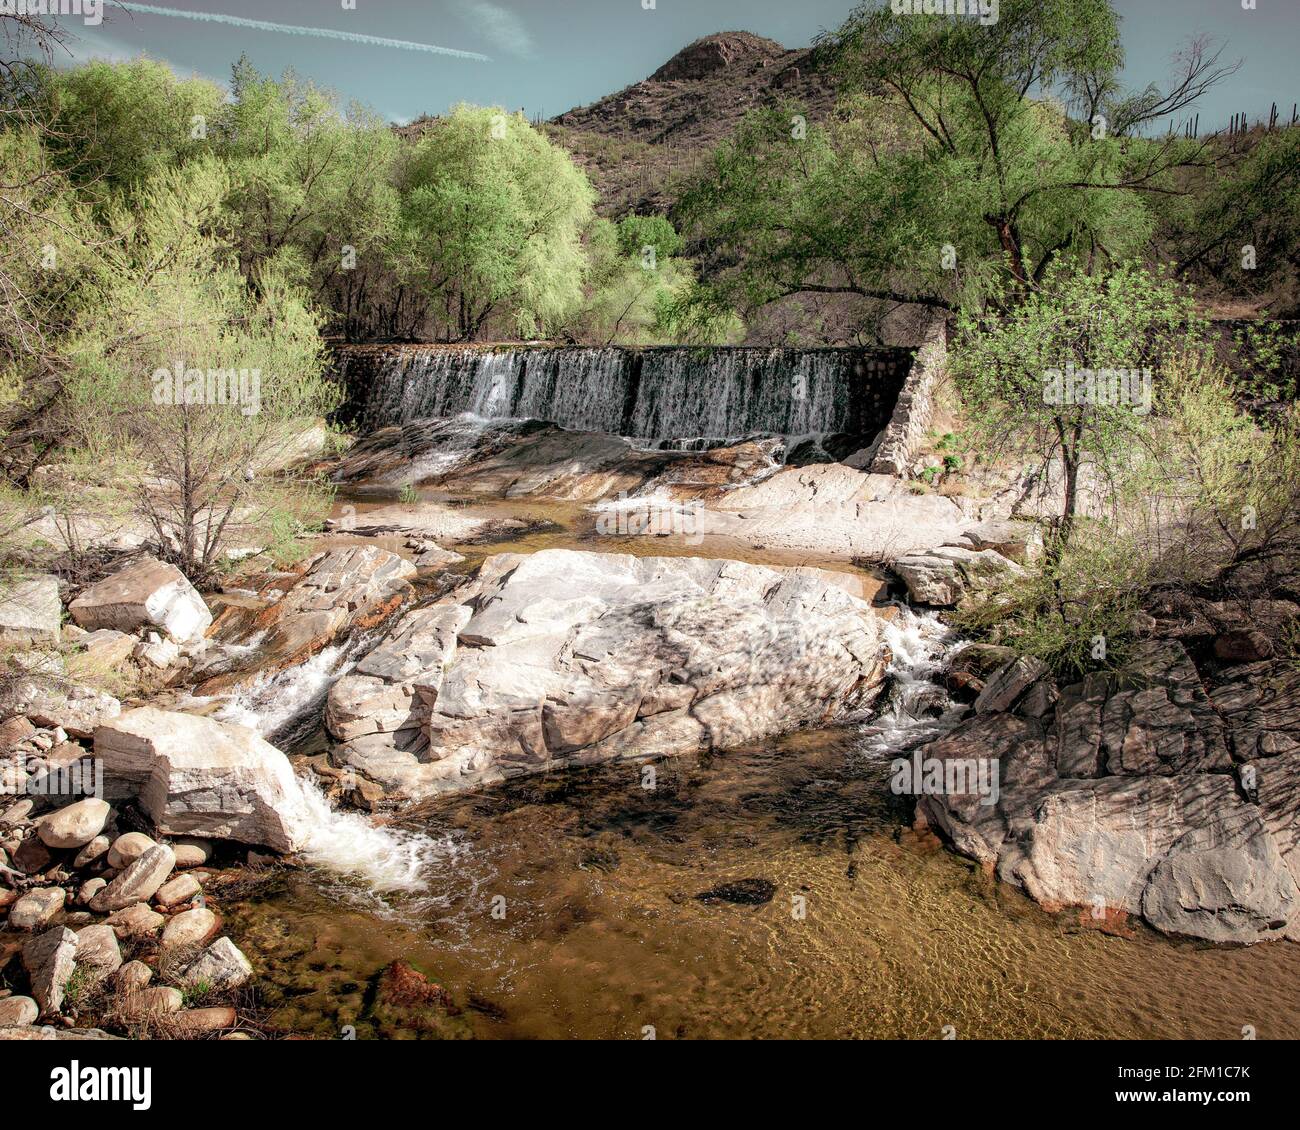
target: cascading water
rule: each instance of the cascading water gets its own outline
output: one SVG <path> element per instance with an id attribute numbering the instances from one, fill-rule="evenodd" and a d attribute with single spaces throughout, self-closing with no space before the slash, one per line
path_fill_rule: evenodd
<path id="1" fill-rule="evenodd" d="M 886 708 L 863 729 L 863 741 L 859 753 L 872 757 L 894 755 L 941 736 L 956 725 L 965 712 L 933 678 L 947 666 L 952 653 L 964 642 L 944 624 L 936 613 L 920 613 L 899 604 L 894 618 L 886 622 L 882 633 L 893 655 L 888 670 L 892 683 Z"/>
<path id="2" fill-rule="evenodd" d="M 363 431 L 415 420 L 468 414 L 489 419 L 536 418 L 568 428 L 622 435 L 650 443 L 709 436 L 724 440 L 760 433 L 791 435 L 839 433 L 874 435 L 887 422 L 912 360 L 911 349 L 771 349 L 730 347 L 588 348 L 484 348 L 423 346 L 341 348 L 337 371 L 349 394 L 349 412 Z"/>

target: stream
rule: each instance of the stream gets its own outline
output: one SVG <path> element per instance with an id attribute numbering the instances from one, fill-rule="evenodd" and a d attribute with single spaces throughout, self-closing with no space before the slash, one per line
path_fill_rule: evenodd
<path id="1" fill-rule="evenodd" d="M 544 774 L 402 810 L 389 822 L 336 811 L 308 784 L 322 827 L 301 869 L 275 869 L 219 898 L 231 931 L 260 966 L 259 1008 L 269 1029 L 328 1038 L 945 1038 L 1238 1038 L 1252 1024 L 1262 1038 L 1300 1036 L 1300 1001 L 1277 999 L 1270 986 L 1300 982 L 1300 947 L 1279 943 L 1234 949 L 1165 938 L 1136 923 L 1101 929 L 1077 908 L 1052 915 L 910 825 L 910 803 L 889 790 L 890 760 L 953 723 L 952 705 L 933 678 L 954 643 L 937 618 L 894 607 L 886 630 L 894 656 L 890 697 L 869 722 L 798 733 L 735 749 L 657 762 L 649 788 L 641 764 L 621 763 Z M 321 696 L 365 649 L 321 655 L 224 708 L 233 721 L 242 710 L 265 732 L 290 730 L 289 753 L 319 752 Z M 508 504 L 512 514 L 551 525 L 490 546 L 463 548 L 466 570 L 492 552 L 531 552 L 546 545 L 598 550 L 581 506 Z M 378 990 L 383 969 L 400 959 L 446 990 L 445 1006 L 397 1009 Z M 708 553 L 659 539 L 622 539 L 617 551 Z M 780 556 L 768 563 L 818 564 L 861 573 L 851 565 Z M 401 539 L 343 537 L 328 542 L 369 541 L 400 550 Z M 340 501 L 355 509 L 369 504 L 358 496 Z"/>

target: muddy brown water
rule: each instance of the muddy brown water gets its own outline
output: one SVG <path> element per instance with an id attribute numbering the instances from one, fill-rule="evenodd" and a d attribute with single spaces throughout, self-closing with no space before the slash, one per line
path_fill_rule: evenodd
<path id="1" fill-rule="evenodd" d="M 1288 943 L 1230 948 L 1164 938 L 1135 923 L 1106 932 L 1077 910 L 1051 914 L 909 826 L 909 806 L 889 792 L 887 760 L 865 752 L 860 729 L 849 727 L 796 734 L 739 749 L 657 763 L 649 779 L 644 766 L 627 763 L 545 774 L 406 811 L 395 822 L 434 840 L 423 894 L 377 896 L 358 884 L 312 869 L 275 872 L 253 894 L 221 904 L 233 936 L 252 954 L 261 974 L 260 1004 L 273 1027 L 320 1037 L 618 1038 L 796 1037 L 915 1038 L 1240 1038 L 1248 1025 L 1262 1038 L 1300 1038 L 1300 946 Z M 559 527 L 484 547 L 459 547 L 474 564 L 488 553 L 560 546 L 591 548 L 574 506 L 508 504 L 510 516 L 551 521 Z M 395 959 L 409 962 L 448 991 L 450 1008 L 392 1010 L 378 990 L 381 972 Z M 625 539 L 629 552 L 674 552 L 668 539 Z M 851 566 L 807 559 L 770 562 Z M 474 500 L 475 511 L 495 510 L 498 504 Z"/>

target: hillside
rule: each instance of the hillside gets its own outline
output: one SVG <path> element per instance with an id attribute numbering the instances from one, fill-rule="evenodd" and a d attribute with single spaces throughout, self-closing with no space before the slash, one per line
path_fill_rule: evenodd
<path id="1" fill-rule="evenodd" d="M 571 151 L 600 191 L 600 212 L 609 216 L 665 210 L 670 200 L 666 188 L 677 173 L 691 169 L 711 147 L 730 134 L 747 111 L 764 106 L 797 105 L 814 121 L 828 114 L 835 100 L 832 82 L 816 49 L 787 49 L 775 41 L 739 31 L 708 35 L 688 45 L 647 78 L 584 107 L 575 108 L 545 123 L 548 134 Z"/>

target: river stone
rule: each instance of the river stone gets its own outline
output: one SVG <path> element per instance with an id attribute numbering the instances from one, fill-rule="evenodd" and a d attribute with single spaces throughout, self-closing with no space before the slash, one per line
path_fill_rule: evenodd
<path id="1" fill-rule="evenodd" d="M 105 856 L 111 846 L 112 842 L 107 835 L 97 835 L 82 847 L 73 860 L 72 865 L 74 869 L 80 869 L 88 866 L 97 860 Z"/>
<path id="2" fill-rule="evenodd" d="M 160 887 L 154 898 L 159 907 L 167 909 L 188 901 L 201 892 L 201 886 L 199 882 L 193 875 L 183 874 L 171 879 Z"/>
<path id="3" fill-rule="evenodd" d="M 1236 942 L 1247 936 L 1263 940 L 1280 936 L 1300 905 L 1300 890 L 1282 862 L 1275 840 L 1260 824 L 1233 838 L 1233 842 L 1217 842 L 1212 831 L 1197 827 L 1180 839 L 1152 871 L 1143 895 L 1142 912 L 1147 921 L 1164 932 L 1201 938 L 1215 942 Z"/>
<path id="4" fill-rule="evenodd" d="M 237 1016 L 235 1009 L 228 1007 L 217 1006 L 179 1011 L 171 1017 L 170 1024 L 181 1031 L 188 1033 L 210 1032 L 230 1028 L 236 1024 Z"/>
<path id="5" fill-rule="evenodd" d="M 68 661 L 68 667 L 71 672 L 88 677 L 115 672 L 131 655 L 138 642 L 135 636 L 111 629 L 100 629 L 89 633 L 82 642 L 84 650 L 72 656 Z"/>
<path id="6" fill-rule="evenodd" d="M 41 1014 L 58 1013 L 62 1007 L 66 985 L 73 975 L 78 944 L 77 934 L 60 925 L 29 941 L 23 948 L 22 961 L 30 976 L 32 996 L 40 1007 Z"/>
<path id="7" fill-rule="evenodd" d="M 32 998 L 25 996 L 11 996 L 0 1000 L 0 1029 L 22 1027 L 34 1024 L 38 1018 L 40 1010 L 38 1005 Z"/>
<path id="8" fill-rule="evenodd" d="M 850 592 L 859 585 L 852 576 L 807 568 L 775 569 L 729 561 L 679 557 L 649 558 L 548 549 L 531 555 L 500 554 L 485 561 L 476 579 L 441 602 L 403 616 L 390 639 L 333 688 L 325 717 L 344 742 L 332 752 L 336 762 L 356 768 L 391 792 L 416 798 L 562 766 L 730 747 L 806 724 L 824 724 L 870 704 L 879 692 L 888 659 L 879 614 Z M 671 692 L 682 705 L 665 711 L 664 695 Z M 377 727 L 365 721 L 373 702 Z"/>
<path id="9" fill-rule="evenodd" d="M 88 905 L 95 894 L 107 886 L 108 880 L 102 877 L 94 877 L 85 881 L 78 890 L 77 901 L 83 905 Z"/>
<path id="10" fill-rule="evenodd" d="M 37 725 L 51 728 L 59 727 L 74 737 L 89 738 L 100 724 L 120 714 L 121 706 L 118 700 L 93 688 L 48 675 L 29 674 L 5 681 L 0 687 L 0 719 L 23 714 Z"/>
<path id="11" fill-rule="evenodd" d="M 84 927 L 76 933 L 78 940 L 76 958 L 78 965 L 84 964 L 91 968 L 101 977 L 114 973 L 122 964 L 122 956 L 116 935 L 112 927 L 104 923 L 100 923 Z"/>
<path id="12" fill-rule="evenodd" d="M 36 836 L 29 836 L 17 847 L 12 856 L 15 867 L 27 875 L 34 875 L 45 871 L 52 861 L 50 849 Z"/>
<path id="13" fill-rule="evenodd" d="M 0 591 L 0 644 L 28 646 L 55 644 L 59 642 L 62 611 L 57 577 L 49 574 L 41 574 L 6 584 Z"/>
<path id="14" fill-rule="evenodd" d="M 118 1008 L 122 1015 L 131 1018 L 137 1018 L 149 1015 L 160 1015 L 176 1013 L 182 1008 L 184 999 L 180 990 L 169 986 L 159 986 L 140 989 L 126 994 L 119 999 Z"/>
<path id="15" fill-rule="evenodd" d="M 112 880 L 108 886 L 94 895 L 90 903 L 91 909 L 101 913 L 121 910 L 136 903 L 147 902 L 161 886 L 173 869 L 174 857 L 170 848 L 165 845 L 154 845 Z"/>
<path id="16" fill-rule="evenodd" d="M 29 891 L 21 896 L 10 908 L 8 923 L 11 928 L 23 930 L 36 930 L 46 926 L 64 906 L 66 893 L 61 887 L 47 887 Z"/>
<path id="17" fill-rule="evenodd" d="M 24 798 L 7 807 L 0 817 L 0 825 L 11 827 L 26 824 L 35 806 L 35 802 L 29 798 Z"/>
<path id="18" fill-rule="evenodd" d="M 152 838 L 142 832 L 128 832 L 116 838 L 108 849 L 107 864 L 116 869 L 126 868 L 157 843 Z"/>
<path id="19" fill-rule="evenodd" d="M 142 902 L 110 914 L 105 923 L 110 925 L 120 939 L 155 936 L 163 926 L 165 920 L 163 916 Z"/>
<path id="20" fill-rule="evenodd" d="M 303 789 L 285 755 L 248 728 L 193 715 L 144 707 L 130 710 L 95 732 L 95 753 L 103 762 L 105 793 L 112 799 L 134 795 L 160 832 L 167 834 L 195 834 L 268 847 L 281 852 L 297 850 L 307 841 L 313 822 Z"/>
<path id="21" fill-rule="evenodd" d="M 176 860 L 176 870 L 183 870 L 204 865 L 211 857 L 213 847 L 209 841 L 193 838 L 178 838 L 172 841 L 172 845 Z"/>
<path id="22" fill-rule="evenodd" d="M 168 921 L 164 929 L 160 945 L 164 951 L 169 950 L 186 949 L 205 945 L 219 932 L 221 925 L 219 917 L 212 911 L 204 907 L 197 907 L 177 914 Z"/>
<path id="23" fill-rule="evenodd" d="M 181 979 L 184 984 L 191 986 L 207 985 L 214 990 L 227 991 L 239 988 L 253 977 L 254 971 L 250 962 L 228 937 L 222 937 L 208 947 L 199 958 L 186 968 Z"/>
<path id="24" fill-rule="evenodd" d="M 142 961 L 133 960 L 122 965 L 114 976 L 113 981 L 115 989 L 120 993 L 127 994 L 145 988 L 150 982 L 153 976 L 153 970 Z"/>
<path id="25" fill-rule="evenodd" d="M 47 846 L 56 849 L 70 849 L 83 847 L 92 841 L 104 827 L 111 810 L 107 801 L 90 797 L 67 806 L 41 819 L 37 825 L 38 835 Z"/>
<path id="26" fill-rule="evenodd" d="M 175 566 L 150 558 L 146 558 L 85 589 L 69 604 L 69 613 L 77 624 L 86 629 L 114 629 L 130 633 L 147 626 L 162 628 L 172 639 L 183 643 L 201 639 L 213 619 L 201 596 L 185 576 Z"/>

